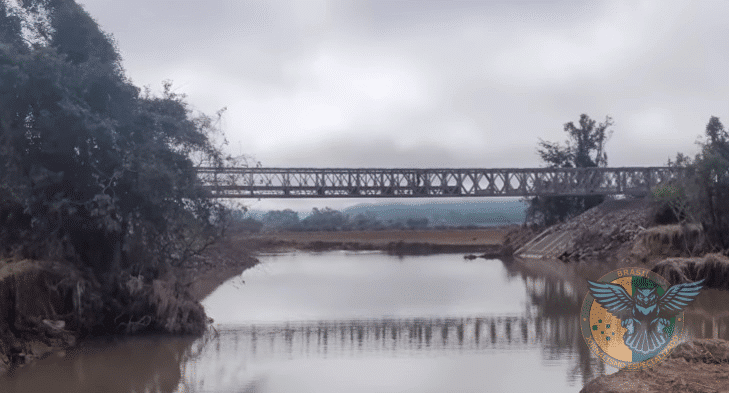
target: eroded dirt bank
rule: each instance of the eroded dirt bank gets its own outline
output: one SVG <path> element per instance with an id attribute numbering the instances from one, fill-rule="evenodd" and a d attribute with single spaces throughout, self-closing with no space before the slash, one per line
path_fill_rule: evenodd
<path id="1" fill-rule="evenodd" d="M 6 264 L 0 268 L 0 373 L 4 372 L 12 365 L 26 364 L 36 358 L 45 356 L 56 348 L 64 348 L 75 344 L 82 327 L 80 321 L 85 311 L 78 302 L 79 296 L 87 287 L 87 282 L 80 277 L 80 273 L 61 264 L 45 261 L 20 261 L 10 264 Z M 75 303 L 80 305 L 74 310 Z"/>
<path id="2" fill-rule="evenodd" d="M 580 392 L 585 393 L 628 393 L 643 392 L 647 393 L 670 392 L 682 393 L 695 392 L 729 392 L 729 344 L 725 340 L 711 339 L 701 339 L 688 341 L 678 345 L 672 352 L 667 359 L 654 367 L 636 371 L 621 370 L 613 374 L 599 377 L 586 384 Z"/>
<path id="3" fill-rule="evenodd" d="M 200 334 L 205 330 L 208 320 L 199 302 L 223 282 L 257 263 L 255 258 L 250 257 L 246 244 L 234 236 L 209 249 L 202 255 L 193 258 L 184 265 L 171 269 L 158 279 L 148 279 L 143 276 L 125 273 L 102 285 L 91 275 L 67 264 L 54 261 L 0 261 L 0 374 L 73 346 L 83 338 L 91 336 L 139 333 Z"/>

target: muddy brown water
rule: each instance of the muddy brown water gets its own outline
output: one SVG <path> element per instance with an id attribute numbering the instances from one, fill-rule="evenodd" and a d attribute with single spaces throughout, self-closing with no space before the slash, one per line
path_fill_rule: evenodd
<path id="1" fill-rule="evenodd" d="M 209 316 L 215 319 L 214 327 L 202 338 L 149 336 L 140 338 L 92 340 L 73 350 L 41 360 L 0 379 L 0 392 L 445 392 L 522 392 L 545 391 L 576 392 L 593 377 L 617 371 L 597 360 L 587 348 L 579 332 L 579 310 L 584 294 L 584 278 L 597 279 L 608 267 L 572 269 L 559 262 L 535 262 L 488 260 L 465 260 L 459 255 L 397 257 L 375 252 L 332 252 L 316 253 L 300 252 L 260 256 L 261 263 L 222 285 L 202 302 Z M 687 325 L 692 336 L 728 338 L 729 314 L 727 292 L 705 291 L 687 313 Z"/>

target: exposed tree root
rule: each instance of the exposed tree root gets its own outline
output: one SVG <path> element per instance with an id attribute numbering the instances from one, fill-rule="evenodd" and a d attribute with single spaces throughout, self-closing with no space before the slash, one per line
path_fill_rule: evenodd
<path id="1" fill-rule="evenodd" d="M 127 334 L 146 332 L 159 332 L 181 334 L 203 334 L 207 320 L 203 308 L 172 275 L 153 280 L 127 274 L 121 274 L 109 283 L 102 285 L 90 275 L 64 263 L 24 260 L 17 262 L 1 262 L 0 273 L 0 372 L 27 363 L 33 359 L 45 357 L 55 348 L 62 348 L 74 345 L 78 338 L 90 335 Z"/>

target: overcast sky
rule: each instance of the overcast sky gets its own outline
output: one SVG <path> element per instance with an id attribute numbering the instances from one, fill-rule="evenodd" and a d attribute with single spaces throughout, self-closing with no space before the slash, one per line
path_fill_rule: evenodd
<path id="1" fill-rule="evenodd" d="M 116 38 L 128 76 L 137 84 L 159 90 L 162 80 L 171 79 L 176 92 L 186 94 L 194 109 L 210 114 L 227 106 L 222 124 L 232 153 L 250 155 L 267 167 L 533 167 L 541 166 L 536 150 L 538 140 L 565 141 L 564 122 L 577 121 L 582 112 L 601 122 L 608 114 L 616 122 L 607 149 L 610 166 L 662 165 L 678 151 L 695 154 L 695 143 L 712 114 L 729 123 L 729 2 L 725 1 L 430 1 L 382 1 L 100 0 L 79 0 L 100 25 Z"/>

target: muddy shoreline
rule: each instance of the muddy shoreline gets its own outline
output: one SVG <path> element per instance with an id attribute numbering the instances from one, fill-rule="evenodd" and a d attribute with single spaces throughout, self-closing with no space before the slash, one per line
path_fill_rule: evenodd
<path id="1" fill-rule="evenodd" d="M 379 250 L 398 255 L 419 255 L 436 253 L 499 252 L 505 228 L 491 228 L 486 230 L 406 231 L 277 233 L 273 236 L 254 236 L 244 233 L 233 233 L 200 255 L 191 258 L 184 265 L 172 268 L 161 277 L 150 282 L 140 275 L 121 278 L 117 282 L 122 291 L 116 291 L 115 298 L 108 298 L 113 291 L 106 290 L 92 277 L 66 264 L 53 261 L 2 261 L 0 272 L 0 375 L 55 354 L 64 354 L 86 338 L 133 334 L 170 334 L 197 335 L 206 324 L 204 311 L 199 303 L 224 282 L 258 263 L 254 255 L 258 252 L 283 252 L 295 249 L 318 251 L 337 249 L 362 250 Z M 113 318 L 113 326 L 125 329 L 99 330 L 111 308 L 112 314 L 130 314 Z"/>
<path id="2" fill-rule="evenodd" d="M 114 291 L 103 290 L 102 285 L 92 277 L 66 264 L 52 261 L 4 261 L 0 275 L 0 375 L 54 354 L 63 354 L 86 338 L 122 335 L 132 333 L 198 335 L 206 324 L 204 311 L 199 303 L 220 285 L 258 263 L 254 255 L 258 252 L 283 252 L 295 249 L 318 251 L 337 249 L 362 250 L 379 250 L 400 255 L 419 255 L 437 253 L 500 253 L 505 227 L 488 229 L 432 231 L 404 231 L 278 233 L 273 236 L 254 236 L 244 233 L 234 233 L 198 256 L 193 257 L 182 266 L 175 267 L 158 279 L 147 281 L 140 275 L 120 278 L 117 282 L 122 292 L 116 291 L 116 298 L 108 298 Z M 116 329 L 98 329 L 105 322 L 98 319 L 109 318 L 110 309 L 116 314 L 130 315 L 112 318 Z"/>
<path id="3" fill-rule="evenodd" d="M 105 289 L 95 279 L 67 264 L 51 261 L 4 261 L 0 266 L 0 374 L 11 373 L 16 368 L 31 364 L 54 354 L 65 355 L 66 351 L 75 347 L 86 338 L 109 337 L 133 333 L 142 334 L 170 334 L 194 336 L 201 334 L 209 322 L 199 302 L 224 282 L 258 263 L 248 246 L 239 236 L 232 236 L 188 261 L 182 266 L 172 268 L 163 276 L 150 282 L 141 276 L 130 276 L 119 280 L 123 285 L 122 292 Z M 109 325 L 110 314 L 117 315 L 112 322 L 115 329 L 103 328 Z M 109 299 L 108 295 L 116 293 L 116 298 Z"/>

